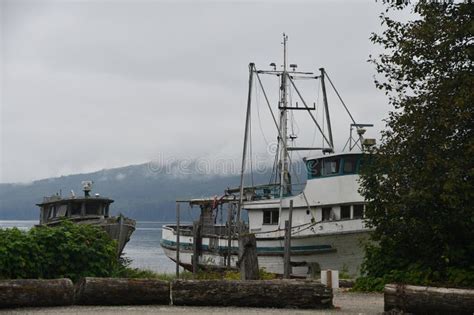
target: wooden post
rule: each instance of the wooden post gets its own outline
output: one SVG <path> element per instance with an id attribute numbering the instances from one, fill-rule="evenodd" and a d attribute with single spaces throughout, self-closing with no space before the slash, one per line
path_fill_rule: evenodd
<path id="1" fill-rule="evenodd" d="M 228 205 L 227 219 L 228 231 L 228 242 L 227 247 L 228 245 L 227 252 L 227 261 L 226 263 L 227 267 L 231 267 L 231 255 L 232 235 L 232 231 L 233 211 L 234 204 L 232 203 Z"/>
<path id="2" fill-rule="evenodd" d="M 192 264 L 193 274 L 196 274 L 198 271 L 198 265 L 201 246 L 200 224 L 200 222 L 199 221 L 195 221 L 194 223 L 193 221 L 193 249 Z"/>
<path id="3" fill-rule="evenodd" d="M 326 270 L 326 285 L 327 287 L 332 289 L 333 285 L 332 284 L 332 270 Z"/>
<path id="4" fill-rule="evenodd" d="M 177 223 L 176 228 L 176 278 L 179 279 L 179 273 L 180 253 L 180 204 L 178 201 L 176 204 L 176 219 Z"/>
<path id="5" fill-rule="evenodd" d="M 259 270 L 257 254 L 256 241 L 255 234 L 239 234 L 239 255 L 238 266 L 240 270 L 241 280 L 259 280 Z"/>
<path id="6" fill-rule="evenodd" d="M 290 200 L 289 215 L 289 220 L 285 221 L 285 237 L 284 258 L 284 278 L 289 279 L 291 276 L 292 271 L 291 262 L 291 240 L 292 220 L 293 204 L 293 200 Z"/>

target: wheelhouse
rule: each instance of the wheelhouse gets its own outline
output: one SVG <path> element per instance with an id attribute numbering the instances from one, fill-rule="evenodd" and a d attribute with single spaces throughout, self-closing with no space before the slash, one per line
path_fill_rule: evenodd
<path id="1" fill-rule="evenodd" d="M 109 217 L 109 208 L 113 200 L 106 198 L 77 198 L 63 199 L 58 196 L 51 197 L 45 197 L 43 203 L 37 204 L 40 208 L 40 224 L 57 221 L 63 218 L 72 218 L 70 219 L 86 217 L 102 217 L 106 218 Z"/>

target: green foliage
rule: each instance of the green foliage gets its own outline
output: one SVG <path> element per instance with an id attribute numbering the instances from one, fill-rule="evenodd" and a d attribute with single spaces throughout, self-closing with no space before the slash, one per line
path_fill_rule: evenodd
<path id="1" fill-rule="evenodd" d="M 158 279 L 167 281 L 171 281 L 176 279 L 175 274 L 157 273 L 149 270 L 145 270 L 133 268 L 130 268 L 126 266 L 121 266 L 118 271 L 118 272 L 113 275 L 114 277 L 133 278 L 143 278 Z M 193 273 L 186 271 L 180 273 L 180 279 L 187 279 L 210 280 L 240 280 L 240 271 L 235 271 L 227 270 L 222 272 L 210 271 L 199 271 L 195 276 Z M 275 279 L 277 275 L 270 273 L 266 272 L 264 269 L 260 269 L 260 280 L 268 280 Z"/>
<path id="2" fill-rule="evenodd" d="M 197 279 L 204 280 L 221 280 L 219 279 L 228 280 L 239 280 L 241 279 L 240 272 L 238 271 L 227 270 L 222 272 L 208 271 L 202 271 L 198 272 L 195 278 Z M 259 275 L 261 280 L 268 280 L 275 279 L 277 275 L 270 273 L 266 272 L 263 268 L 259 270 Z"/>
<path id="3" fill-rule="evenodd" d="M 161 273 L 157 273 L 150 270 L 146 270 L 142 269 L 126 267 L 122 266 L 119 270 L 112 275 L 112 277 L 123 278 L 134 278 L 157 279 L 167 281 L 171 281 L 177 278 L 176 277 L 175 274 Z M 188 272 L 186 272 L 179 275 L 184 279 L 190 278 L 192 274 Z"/>
<path id="4" fill-rule="evenodd" d="M 21 231 L 15 228 L 11 229 L 0 229 L 0 278 L 6 279 L 29 278 L 70 278 L 74 281 L 82 277 L 91 276 L 104 277 L 111 276 L 118 267 L 118 263 L 116 254 L 117 246 L 101 228 L 88 225 L 80 225 L 65 221 L 55 227 L 35 227 L 28 231 Z"/>
<path id="5" fill-rule="evenodd" d="M 365 163 L 361 176 L 361 192 L 368 202 L 366 210 L 367 225 L 374 229 L 372 239 L 376 245 L 369 245 L 364 266 L 365 278 L 359 279 L 357 286 L 378 289 L 385 282 L 402 282 L 416 284 L 442 284 L 460 286 L 474 286 L 473 270 L 474 262 L 474 215 L 473 204 L 474 186 L 473 181 L 474 169 L 472 159 L 474 152 L 473 122 L 474 101 L 473 46 L 472 42 L 474 5 L 466 3 L 436 3 L 420 2 L 412 7 L 401 2 L 388 1 L 388 9 L 381 16 L 382 23 L 386 28 L 382 34 L 373 34 L 370 40 L 386 49 L 376 58 L 371 59 L 382 78 L 377 79 L 376 86 L 385 92 L 395 110 L 390 113 L 380 147 L 372 150 L 369 163 Z M 419 14 L 417 19 L 406 22 L 396 21 L 390 17 L 390 11 L 413 9 Z"/>

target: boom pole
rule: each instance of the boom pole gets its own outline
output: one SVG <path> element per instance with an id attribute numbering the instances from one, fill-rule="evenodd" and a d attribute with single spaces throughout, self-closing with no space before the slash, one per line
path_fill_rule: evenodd
<path id="1" fill-rule="evenodd" d="M 326 119 L 328 128 L 328 134 L 331 148 L 334 150 L 334 145 L 331 126 L 329 109 L 325 84 L 325 72 L 324 68 L 320 68 L 321 76 L 321 86 L 323 94 L 323 100 L 325 108 Z"/>
<path id="2" fill-rule="evenodd" d="M 325 73 L 324 68 L 319 68 L 319 71 L 321 71 L 321 88 L 323 91 L 324 110 L 326 113 L 326 121 L 328 125 L 328 131 L 329 141 L 331 144 L 331 149 L 335 150 L 334 149 L 334 139 L 333 141 L 332 136 L 331 119 L 329 113 L 328 98 L 326 92 L 326 82 L 325 84 L 324 79 Z"/>
<path id="3" fill-rule="evenodd" d="M 252 93 L 253 77 L 254 67 L 254 63 L 249 63 L 249 83 L 248 96 L 247 107 L 245 128 L 244 135 L 244 142 L 243 149 L 241 170 L 240 183 L 240 192 L 238 210 L 237 214 L 238 232 L 240 232 L 241 224 L 241 213 L 243 203 L 244 185 L 244 177 L 246 161 L 247 153 L 248 132 L 250 123 L 251 103 Z"/>

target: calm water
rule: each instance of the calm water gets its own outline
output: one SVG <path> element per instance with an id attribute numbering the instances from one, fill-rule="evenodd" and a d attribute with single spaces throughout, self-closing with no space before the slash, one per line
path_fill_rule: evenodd
<path id="1" fill-rule="evenodd" d="M 132 259 L 132 267 L 151 270 L 156 272 L 165 273 L 173 273 L 175 270 L 175 265 L 170 259 L 166 257 L 160 245 L 162 226 L 167 222 L 137 222 L 137 227 L 130 240 L 127 244 L 124 250 L 124 256 Z M 36 224 L 38 224 L 38 221 L 0 221 L 0 228 L 9 228 L 16 227 L 22 230 L 27 230 Z"/>

